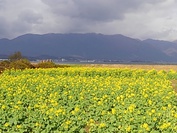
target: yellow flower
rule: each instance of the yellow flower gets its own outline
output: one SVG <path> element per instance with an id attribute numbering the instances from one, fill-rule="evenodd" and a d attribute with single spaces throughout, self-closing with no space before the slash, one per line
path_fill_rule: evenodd
<path id="1" fill-rule="evenodd" d="M 152 109 L 151 112 L 154 113 L 155 113 L 155 109 Z"/>
<path id="2" fill-rule="evenodd" d="M 104 109 L 101 114 L 104 115 L 106 114 L 106 111 Z"/>
<path id="3" fill-rule="evenodd" d="M 19 109 L 19 106 L 15 105 L 14 107 L 15 109 Z"/>
<path id="4" fill-rule="evenodd" d="M 116 98 L 118 100 L 116 101 L 120 101 L 120 97 L 119 96 Z"/>
<path id="5" fill-rule="evenodd" d="M 103 128 L 107 126 L 106 125 L 105 123 L 100 123 L 99 126 L 99 128 Z"/>
<path id="6" fill-rule="evenodd" d="M 148 97 L 148 94 L 146 94 L 142 95 L 146 98 Z"/>
<path id="7" fill-rule="evenodd" d="M 81 109 L 77 108 L 79 107 L 75 107 L 74 111 L 75 110 L 77 112 Z"/>
<path id="8" fill-rule="evenodd" d="M 95 121 L 92 119 L 89 120 L 90 123 L 94 123 Z"/>
<path id="9" fill-rule="evenodd" d="M 158 119 L 155 117 L 154 116 L 153 121 L 156 121 Z"/>
<path id="10" fill-rule="evenodd" d="M 130 132 L 131 130 L 131 126 L 128 126 L 126 129 L 127 132 Z"/>
<path id="11" fill-rule="evenodd" d="M 142 126 L 144 129 L 145 127 L 145 130 L 149 131 L 150 129 L 149 130 L 149 125 L 146 123 L 145 122 Z"/>
<path id="12" fill-rule="evenodd" d="M 134 119 L 135 118 L 130 118 L 130 121 L 133 121 Z"/>
<path id="13" fill-rule="evenodd" d="M 20 101 L 18 101 L 17 104 L 22 104 L 22 102 Z"/>
<path id="14" fill-rule="evenodd" d="M 71 123 L 71 121 L 69 120 L 65 122 L 65 124 L 70 125 Z"/>
<path id="15" fill-rule="evenodd" d="M 166 111 L 164 110 L 168 109 L 166 107 L 162 107 L 162 110 Z"/>
<path id="16" fill-rule="evenodd" d="M 7 127 L 9 126 L 9 123 L 5 123 L 4 126 Z"/>
<path id="17" fill-rule="evenodd" d="M 20 127 L 21 129 L 21 125 L 20 125 L 15 126 L 19 129 Z"/>
<path id="18" fill-rule="evenodd" d="M 64 111 L 61 109 L 59 109 L 55 112 L 58 113 L 62 113 Z"/>
<path id="19" fill-rule="evenodd" d="M 131 104 L 128 108 L 129 112 L 133 112 L 136 106 L 135 104 Z"/>
<path id="20" fill-rule="evenodd" d="M 152 101 L 150 100 L 148 100 L 148 104 L 151 105 L 152 105 Z"/>
<path id="21" fill-rule="evenodd" d="M 98 101 L 98 105 L 101 105 L 102 103 L 102 101 Z"/>
<path id="22" fill-rule="evenodd" d="M 167 123 L 163 123 L 160 127 L 162 130 L 167 128 L 172 124 L 169 122 Z"/>
<path id="23" fill-rule="evenodd" d="M 7 107 L 4 105 L 3 104 L 1 108 L 4 109 Z"/>
<path id="24" fill-rule="evenodd" d="M 72 99 L 74 97 L 70 95 L 69 98 L 70 99 Z"/>
<path id="25" fill-rule="evenodd" d="M 50 108 L 49 111 L 50 112 L 52 113 L 54 110 L 54 108 Z"/>
<path id="26" fill-rule="evenodd" d="M 161 113 L 158 113 L 158 116 L 161 116 Z"/>
<path id="27" fill-rule="evenodd" d="M 175 116 L 173 117 L 177 118 L 177 113 L 173 115 Z"/>
<path id="28" fill-rule="evenodd" d="M 116 109 L 114 108 L 112 108 L 112 114 L 116 114 Z"/>
<path id="29" fill-rule="evenodd" d="M 37 122 L 35 124 L 36 127 L 41 125 Z"/>
<path id="30" fill-rule="evenodd" d="M 168 104 L 168 108 L 172 108 L 172 105 L 170 104 Z"/>
<path id="31" fill-rule="evenodd" d="M 49 116 L 50 119 L 53 119 L 53 116 Z"/>

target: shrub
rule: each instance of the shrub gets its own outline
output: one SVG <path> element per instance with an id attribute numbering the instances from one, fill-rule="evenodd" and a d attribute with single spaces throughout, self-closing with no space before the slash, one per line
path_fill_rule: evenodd
<path id="1" fill-rule="evenodd" d="M 56 68 L 58 66 L 53 62 L 48 61 L 46 62 L 41 62 L 35 65 L 36 68 Z"/>
<path id="2" fill-rule="evenodd" d="M 9 67 L 11 68 L 18 69 L 32 68 L 34 68 L 34 66 L 30 63 L 31 62 L 26 59 L 20 59 L 22 60 L 17 60 L 10 63 Z"/>
<path id="3" fill-rule="evenodd" d="M 0 73 L 7 68 L 9 68 L 10 62 L 7 60 L 0 62 Z"/>
<path id="4" fill-rule="evenodd" d="M 7 60 L 3 60 L 5 61 L 0 62 L 0 66 L 3 66 L 8 67 L 10 63 L 11 62 Z"/>

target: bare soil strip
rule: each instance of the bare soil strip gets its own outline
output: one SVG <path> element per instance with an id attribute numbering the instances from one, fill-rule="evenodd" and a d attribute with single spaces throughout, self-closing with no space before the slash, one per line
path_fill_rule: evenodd
<path id="1" fill-rule="evenodd" d="M 145 69 L 149 70 L 152 69 L 159 70 L 163 70 L 168 71 L 172 69 L 173 70 L 177 71 L 177 65 L 149 65 L 135 64 L 86 64 L 88 65 L 84 65 L 82 66 L 93 67 L 107 67 L 111 68 L 109 67 L 116 68 L 125 68 L 140 69 Z"/>

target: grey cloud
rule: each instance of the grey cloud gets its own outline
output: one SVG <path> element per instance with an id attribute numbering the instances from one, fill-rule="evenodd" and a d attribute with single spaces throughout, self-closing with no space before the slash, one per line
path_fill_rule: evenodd
<path id="1" fill-rule="evenodd" d="M 162 37 L 171 38 L 176 36 L 177 32 L 170 32 L 169 28 L 172 29 L 177 30 L 176 17 L 177 7 L 177 2 L 173 0 L 111 0 L 0 0 L 0 38 L 5 37 L 12 38 L 22 34 L 29 33 L 40 33 L 40 34 L 52 32 L 59 33 L 80 32 L 84 33 L 89 32 L 94 32 L 106 34 L 122 34 L 133 37 L 138 38 L 148 38 L 153 36 L 158 38 Z"/>
<path id="2" fill-rule="evenodd" d="M 40 0 L 0 0 L 0 17 L 2 17 L 7 20 L 5 22 L 0 18 L 0 33 L 8 38 L 13 38 L 19 35 L 26 33 L 33 32 L 36 27 L 37 26 L 42 24 L 43 22 L 43 12 L 41 12 L 43 9 L 42 1 L 41 3 Z M 0 38 L 2 38 L 1 35 Z M 5 27 L 7 28 L 4 28 Z"/>
<path id="3" fill-rule="evenodd" d="M 0 0 L 0 7 L 4 7 L 4 6 L 6 2 L 5 0 Z"/>
<path id="4" fill-rule="evenodd" d="M 0 10 L 2 10 L 3 6 L 3 2 L 4 1 L 0 0 Z"/>
<path id="5" fill-rule="evenodd" d="M 8 34 L 8 30 L 9 26 L 8 26 L 5 18 L 4 17 L 0 17 L 0 38 L 3 38 L 7 36 Z"/>
<path id="6" fill-rule="evenodd" d="M 19 34 L 23 33 L 24 34 L 31 31 L 32 25 L 28 24 L 29 23 L 24 23 L 17 21 L 13 23 L 11 30 L 11 32 L 14 32 L 14 34 Z"/>
<path id="7" fill-rule="evenodd" d="M 140 0 L 59 0 L 42 0 L 44 3 L 48 5 L 55 14 L 61 15 L 61 14 L 65 16 L 66 15 L 70 17 L 73 17 L 87 19 L 95 21 L 110 21 L 116 19 L 121 19 L 123 18 L 125 13 L 130 12 L 133 10 L 135 10 L 139 7 L 144 4 L 154 4 L 158 2 L 162 2 L 164 0 L 150 0 L 146 1 Z"/>
<path id="8" fill-rule="evenodd" d="M 27 11 L 23 11 L 19 14 L 18 19 L 23 22 L 25 22 L 31 24 L 38 24 L 42 23 L 43 17 L 41 15 L 30 10 L 25 10 Z"/>
<path id="9" fill-rule="evenodd" d="M 18 35 L 19 34 L 23 34 L 31 32 L 43 22 L 43 18 L 41 14 L 37 13 L 32 10 L 24 10 L 24 11 L 22 10 L 19 14 L 17 18 L 11 25 L 11 32 L 13 32 L 13 33 Z"/>

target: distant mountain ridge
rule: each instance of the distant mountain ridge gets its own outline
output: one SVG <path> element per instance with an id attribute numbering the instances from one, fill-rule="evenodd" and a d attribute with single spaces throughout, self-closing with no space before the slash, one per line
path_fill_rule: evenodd
<path id="1" fill-rule="evenodd" d="M 124 36 L 120 34 L 112 35 L 107 35 L 92 33 L 81 34 L 77 33 L 63 34 L 56 34 L 52 33 L 50 34 L 46 34 L 42 35 L 36 34 L 26 34 L 10 40 L 8 39 L 0 39 L 0 55 L 7 55 L 11 54 L 16 51 L 21 51 L 23 55 L 33 57 L 39 57 L 43 55 L 47 57 L 59 58 L 64 57 L 77 57 L 85 59 L 100 60 L 105 60 L 128 61 L 161 62 L 177 62 L 177 43 L 173 42 L 162 41 L 149 39 L 143 41 Z"/>
<path id="2" fill-rule="evenodd" d="M 177 43 L 173 42 L 171 42 L 160 40 L 147 39 L 147 40 L 142 41 L 145 42 L 154 47 L 157 49 L 158 49 L 164 53 L 168 56 L 174 58 L 177 62 Z"/>

